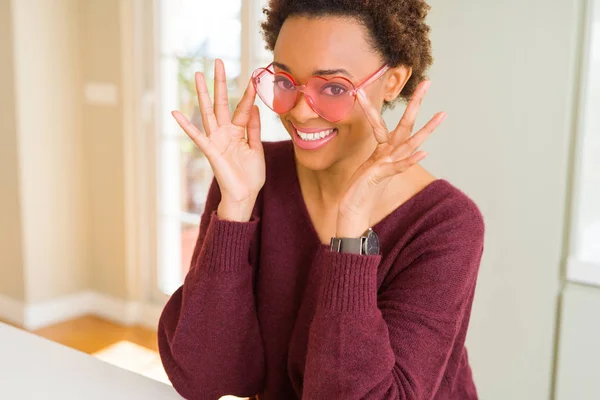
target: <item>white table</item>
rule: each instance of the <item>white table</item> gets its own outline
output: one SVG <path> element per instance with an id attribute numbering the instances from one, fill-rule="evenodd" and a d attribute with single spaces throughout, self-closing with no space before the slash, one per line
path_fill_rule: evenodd
<path id="1" fill-rule="evenodd" d="M 0 399 L 7 400 L 38 399 L 49 400 L 93 400 L 178 399 L 182 399 L 172 387 L 126 370 L 110 365 L 91 356 L 2 323 L 0 323 Z"/>

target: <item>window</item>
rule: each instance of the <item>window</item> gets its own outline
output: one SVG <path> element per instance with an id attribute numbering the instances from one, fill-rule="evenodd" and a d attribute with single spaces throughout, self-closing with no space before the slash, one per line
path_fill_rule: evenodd
<path id="1" fill-rule="evenodd" d="M 591 9 L 587 14 L 588 19 L 581 85 L 581 92 L 579 101 L 578 132 L 576 151 L 574 197 L 572 214 L 570 254 L 568 262 L 568 279 L 585 283 L 600 285 L 600 112 L 600 46 L 600 2 L 588 2 Z"/>
<path id="2" fill-rule="evenodd" d="M 158 67 L 157 142 L 157 240 L 158 244 L 156 284 L 162 293 L 170 294 L 180 285 L 189 267 L 198 232 L 198 227 L 208 189 L 213 176 L 210 165 L 202 153 L 185 134 L 171 117 L 170 112 L 176 109 L 182 111 L 196 126 L 203 129 L 195 90 L 194 71 L 203 71 L 212 98 L 213 84 L 213 59 L 222 58 L 227 71 L 230 108 L 234 109 L 242 95 L 252 71 L 258 67 L 270 63 L 272 56 L 264 47 L 259 31 L 262 5 L 267 1 L 221 0 L 217 2 L 190 0 L 159 0 L 157 10 L 158 41 L 157 55 Z M 262 135 L 263 141 L 287 139 L 277 117 L 257 100 L 261 109 Z"/>

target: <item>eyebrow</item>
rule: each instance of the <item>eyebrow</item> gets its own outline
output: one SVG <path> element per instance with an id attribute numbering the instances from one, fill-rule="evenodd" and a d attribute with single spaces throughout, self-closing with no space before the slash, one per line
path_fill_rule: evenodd
<path id="1" fill-rule="evenodd" d="M 332 75 L 337 75 L 341 74 L 346 76 L 350 78 L 353 78 L 352 74 L 345 69 L 341 68 L 336 69 L 321 69 L 313 71 L 313 76 Z M 286 65 L 282 63 L 276 62 L 278 61 L 273 61 L 273 66 L 279 68 L 288 73 L 291 74 L 291 69 Z"/>

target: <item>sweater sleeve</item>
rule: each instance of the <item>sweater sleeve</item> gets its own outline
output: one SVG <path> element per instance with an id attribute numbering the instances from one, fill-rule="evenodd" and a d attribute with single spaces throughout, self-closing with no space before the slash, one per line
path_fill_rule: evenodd
<path id="1" fill-rule="evenodd" d="M 303 399 L 339 398 L 353 399 L 432 399 L 448 380 L 453 380 L 459 366 L 454 351 L 463 351 L 465 330 L 461 326 L 468 323 L 477 274 L 483 249 L 483 220 L 478 210 L 471 210 L 446 220 L 419 234 L 399 253 L 379 289 L 377 272 L 382 257 L 333 253 L 325 250 L 317 256 L 323 274 L 315 316 L 310 329 L 303 392 Z"/>
<path id="2" fill-rule="evenodd" d="M 216 399 L 226 394 L 249 398 L 259 392 L 263 384 L 265 367 L 262 341 L 257 318 L 253 284 L 257 261 L 256 245 L 258 217 L 254 216 L 249 222 L 236 222 L 219 219 L 215 211 L 220 201 L 220 192 L 217 182 L 213 180 L 201 220 L 199 234 L 192 258 L 191 266 L 182 286 L 169 299 L 160 318 L 158 330 L 159 351 L 165 370 L 175 389 L 186 399 Z"/>

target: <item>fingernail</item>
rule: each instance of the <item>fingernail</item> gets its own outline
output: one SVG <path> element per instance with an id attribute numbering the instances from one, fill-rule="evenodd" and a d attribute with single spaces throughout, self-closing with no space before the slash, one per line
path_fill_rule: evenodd
<path id="1" fill-rule="evenodd" d="M 366 94 L 363 90 L 362 88 L 358 90 L 358 93 L 363 99 L 366 98 Z"/>

